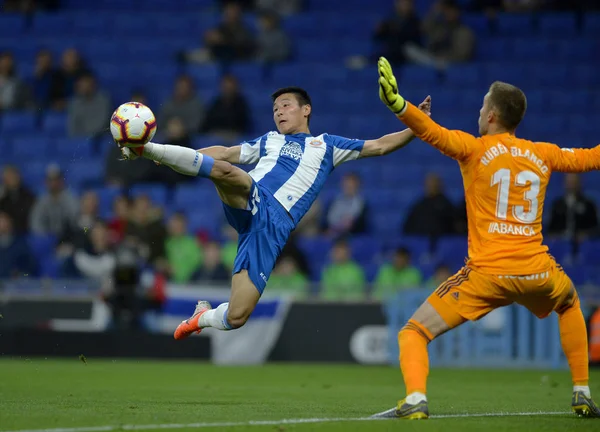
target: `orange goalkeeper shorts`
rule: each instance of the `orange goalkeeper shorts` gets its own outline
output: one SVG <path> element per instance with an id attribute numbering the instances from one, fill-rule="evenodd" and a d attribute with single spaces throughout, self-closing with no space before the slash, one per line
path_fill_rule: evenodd
<path id="1" fill-rule="evenodd" d="M 553 264 L 552 268 L 543 272 L 524 276 L 496 275 L 480 273 L 467 266 L 439 286 L 428 298 L 428 302 L 443 316 L 449 316 L 443 312 L 450 310 L 467 320 L 475 321 L 483 317 L 494 309 L 516 303 L 524 306 L 539 318 L 545 318 L 562 305 L 569 293 L 573 283 L 561 267 L 557 264 Z"/>

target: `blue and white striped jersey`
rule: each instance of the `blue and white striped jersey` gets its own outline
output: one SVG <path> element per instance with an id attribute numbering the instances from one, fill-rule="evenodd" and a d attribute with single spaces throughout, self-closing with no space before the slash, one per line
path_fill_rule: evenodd
<path id="1" fill-rule="evenodd" d="M 357 159 L 364 146 L 364 140 L 349 139 L 334 135 L 324 134 L 315 137 L 304 133 L 289 135 L 283 135 L 277 132 L 270 132 L 258 138 L 241 144 L 240 163 L 245 164 L 259 163 L 249 174 L 257 184 L 271 193 L 277 200 L 290 214 L 296 225 L 310 208 L 322 189 L 326 179 L 336 166 L 344 162 Z"/>

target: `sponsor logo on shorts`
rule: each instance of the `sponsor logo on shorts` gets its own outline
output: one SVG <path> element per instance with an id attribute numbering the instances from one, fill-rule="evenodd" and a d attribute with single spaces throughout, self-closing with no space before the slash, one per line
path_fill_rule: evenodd
<path id="1" fill-rule="evenodd" d="M 261 271 L 260 276 L 264 281 L 265 283 L 267 282 L 267 278 L 265 274 L 262 272 Z"/>

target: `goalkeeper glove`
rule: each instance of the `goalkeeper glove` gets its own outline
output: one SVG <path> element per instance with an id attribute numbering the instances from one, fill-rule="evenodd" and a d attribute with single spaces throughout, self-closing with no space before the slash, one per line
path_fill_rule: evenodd
<path id="1" fill-rule="evenodd" d="M 406 106 L 406 102 L 403 97 L 398 94 L 398 90 L 397 83 L 390 64 L 384 57 L 380 57 L 378 62 L 379 84 L 379 96 L 382 102 L 396 115 L 400 115 Z"/>

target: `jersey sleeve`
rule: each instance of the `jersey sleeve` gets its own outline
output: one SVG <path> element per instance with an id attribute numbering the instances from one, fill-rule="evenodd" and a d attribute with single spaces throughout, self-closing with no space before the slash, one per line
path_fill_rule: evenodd
<path id="1" fill-rule="evenodd" d="M 554 144 L 548 143 L 537 143 L 536 145 L 540 147 L 545 155 L 545 160 L 550 169 L 557 172 L 578 173 L 600 169 L 600 145 L 590 149 L 574 148 L 562 148 Z"/>
<path id="2" fill-rule="evenodd" d="M 257 163 L 262 156 L 264 155 L 265 151 L 265 145 L 264 140 L 266 139 L 266 135 L 264 135 L 255 139 L 246 141 L 241 143 L 240 158 L 240 164 L 250 164 Z"/>
<path id="3" fill-rule="evenodd" d="M 479 139 L 470 134 L 456 130 L 449 130 L 441 126 L 434 121 L 426 114 L 421 111 L 409 102 L 406 111 L 399 117 L 403 123 L 411 129 L 416 136 L 439 150 L 444 154 L 458 161 L 465 161 L 481 151 L 483 144 Z"/>
<path id="4" fill-rule="evenodd" d="M 335 166 L 348 161 L 355 160 L 358 158 L 364 146 L 365 140 L 351 139 L 339 136 L 331 135 L 327 135 L 333 147 L 333 162 Z"/>

